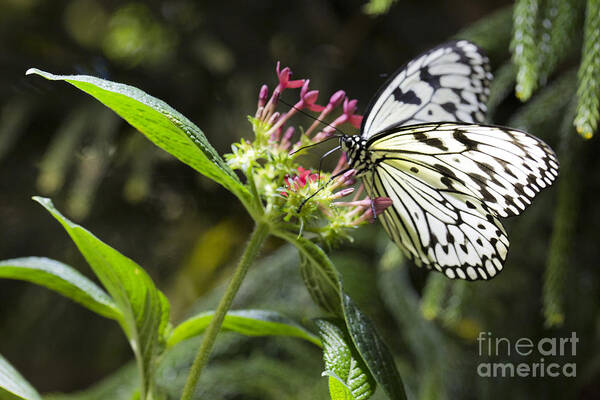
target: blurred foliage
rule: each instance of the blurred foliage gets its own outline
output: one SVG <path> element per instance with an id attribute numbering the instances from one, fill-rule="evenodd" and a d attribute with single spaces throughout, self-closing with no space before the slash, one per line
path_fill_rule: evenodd
<path id="1" fill-rule="evenodd" d="M 36 65 L 53 71 L 86 73 L 133 84 L 168 102 L 197 123 L 220 152 L 249 131 L 245 116 L 254 110 L 258 88 L 272 73 L 276 59 L 311 78 L 324 95 L 342 87 L 364 106 L 384 77 L 418 53 L 452 36 L 472 39 L 490 54 L 495 75 L 490 98 L 490 122 L 520 127 L 540 137 L 558 151 L 562 171 L 556 186 L 542 194 L 522 216 L 506 221 L 512 244 L 504 272 L 490 282 L 453 282 L 408 265 L 377 224 L 357 231 L 355 243 L 333 252 L 333 260 L 344 276 L 346 290 L 372 319 L 394 353 L 411 399 L 478 398 L 598 398 L 600 394 L 600 278 L 597 241 L 600 212 L 595 194 L 600 191 L 600 164 L 597 139 L 583 142 L 572 124 L 587 138 L 597 128 L 599 103 L 598 0 L 518 0 L 514 8 L 499 0 L 454 3 L 370 1 L 364 14 L 365 1 L 244 4 L 200 3 L 188 0 L 133 2 L 82 0 L 8 0 L 0 3 L 0 81 L 0 259 L 37 254 L 59 259 L 86 271 L 83 260 L 28 198 L 35 193 L 51 194 L 70 214 L 144 266 L 172 301 L 175 320 L 215 307 L 233 263 L 249 231 L 249 220 L 233 197 L 165 155 L 107 111 L 70 89 L 21 78 L 28 67 Z M 0 352 L 41 392 L 76 392 L 48 399 L 130 399 L 133 392 L 128 347 L 114 323 L 98 318 L 50 292 L 20 283 L 0 280 Z M 231 333 L 221 336 L 201 386 L 206 398 L 323 398 L 328 388 L 320 352 L 313 346 L 291 339 L 247 338 Z M 480 331 L 511 339 L 578 335 L 577 378 L 497 379 L 474 378 L 479 361 L 475 339 Z M 302 321 L 319 316 L 302 283 L 294 250 L 272 239 L 264 252 L 268 257 L 253 267 L 236 300 L 237 307 L 274 309 Z M 175 347 L 157 371 L 163 389 L 172 399 L 181 388 L 191 361 L 194 338 Z M 531 98 L 523 105 L 514 96 L 515 82 L 522 98 Z"/>
<path id="2" fill-rule="evenodd" d="M 365 4 L 363 8 L 366 13 L 374 16 L 387 13 L 392 6 L 397 0 L 369 0 L 368 4 Z"/>

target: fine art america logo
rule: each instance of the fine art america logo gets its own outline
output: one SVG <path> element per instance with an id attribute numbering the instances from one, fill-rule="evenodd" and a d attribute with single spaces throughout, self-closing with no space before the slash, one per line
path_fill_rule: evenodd
<path id="1" fill-rule="evenodd" d="M 493 337 L 492 332 L 480 332 L 477 339 L 478 345 L 478 356 L 493 360 L 490 362 L 480 362 L 477 367 L 477 372 L 480 377 L 500 378 L 505 377 L 576 377 L 576 363 L 568 361 L 576 356 L 576 348 L 579 341 L 575 332 L 571 332 L 571 336 L 554 338 L 546 337 L 536 340 L 524 337 L 511 340 L 505 337 Z M 500 360 L 505 362 L 495 362 Z"/>

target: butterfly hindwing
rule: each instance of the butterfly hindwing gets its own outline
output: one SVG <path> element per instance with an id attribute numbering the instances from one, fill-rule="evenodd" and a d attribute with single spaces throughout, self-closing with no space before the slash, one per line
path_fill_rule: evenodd
<path id="1" fill-rule="evenodd" d="M 439 189 L 433 189 L 404 171 L 390 164 L 384 163 L 363 180 L 369 195 L 376 197 L 384 194 L 393 200 L 394 205 L 378 216 L 387 232 L 397 245 L 418 265 L 424 265 L 444 273 L 447 277 L 473 280 L 493 278 L 502 268 L 507 252 L 509 242 L 504 229 L 498 220 L 483 204 L 473 197 Z"/>
<path id="2" fill-rule="evenodd" d="M 393 127 L 430 122 L 443 121 L 483 122 L 486 109 L 485 103 L 489 93 L 489 83 L 492 77 L 487 56 L 474 44 L 463 40 L 443 44 L 424 53 L 399 70 L 386 82 L 367 107 L 361 129 L 361 136 L 366 139 L 377 133 Z"/>
<path id="3" fill-rule="evenodd" d="M 498 217 L 518 214 L 529 205 L 537 192 L 552 183 L 558 173 L 558 162 L 554 153 L 545 143 L 523 132 L 507 128 L 472 124 L 438 123 L 402 127 L 376 135 L 366 143 L 371 167 L 363 179 L 370 197 L 390 197 L 394 204 L 380 216 L 383 224 L 390 237 L 419 265 L 424 264 L 446 274 L 449 278 L 476 279 L 488 279 L 501 270 L 508 250 L 508 239 Z"/>

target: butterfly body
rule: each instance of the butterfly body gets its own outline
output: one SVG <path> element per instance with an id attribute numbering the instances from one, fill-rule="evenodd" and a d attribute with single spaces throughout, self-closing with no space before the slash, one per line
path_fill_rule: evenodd
<path id="1" fill-rule="evenodd" d="M 499 218 L 517 215 L 527 207 L 538 192 L 552 183 L 558 174 L 558 162 L 552 149 L 539 139 L 519 130 L 482 124 L 491 76 L 487 59 L 480 49 L 465 40 L 441 45 L 421 55 L 391 77 L 371 102 L 364 116 L 360 136 L 340 136 L 340 146 L 347 156 L 348 163 L 362 179 L 370 198 L 389 197 L 394 203 L 378 217 L 391 239 L 416 263 L 443 273 L 448 277 L 472 280 L 493 278 L 502 268 L 508 252 L 509 240 Z"/>

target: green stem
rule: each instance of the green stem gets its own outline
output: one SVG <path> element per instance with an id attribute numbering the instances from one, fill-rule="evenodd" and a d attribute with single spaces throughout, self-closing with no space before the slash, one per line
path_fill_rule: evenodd
<path id="1" fill-rule="evenodd" d="M 264 241 L 269 233 L 269 226 L 263 222 L 259 222 L 256 226 L 252 234 L 242 257 L 226 290 L 208 327 L 203 336 L 203 340 L 190 370 L 187 381 L 184 388 L 181 400 L 187 400 L 191 399 L 195 388 L 203 368 L 207 362 L 217 335 L 223 322 L 224 318 L 230 307 L 235 296 L 238 291 L 245 276 L 250 266 L 255 259 Z"/>

